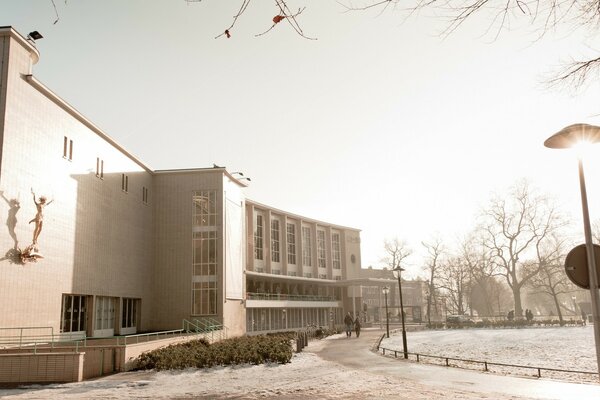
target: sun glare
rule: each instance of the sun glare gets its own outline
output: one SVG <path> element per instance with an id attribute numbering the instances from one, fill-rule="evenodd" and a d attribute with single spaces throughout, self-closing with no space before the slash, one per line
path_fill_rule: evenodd
<path id="1" fill-rule="evenodd" d="M 574 143 L 572 147 L 573 150 L 578 158 L 585 158 L 589 153 L 592 144 L 593 144 L 590 140 L 581 139 Z"/>

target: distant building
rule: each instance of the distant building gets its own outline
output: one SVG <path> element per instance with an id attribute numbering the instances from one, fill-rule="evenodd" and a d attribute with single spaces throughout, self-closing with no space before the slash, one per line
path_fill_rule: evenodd
<path id="1" fill-rule="evenodd" d="M 0 212 L 7 221 L 0 238 L 0 303 L 0 327 L 6 335 L 24 328 L 41 327 L 39 332 L 73 336 L 103 337 L 181 328 L 183 321 L 212 319 L 227 326 L 231 335 L 340 323 L 344 313 L 360 307 L 360 289 L 351 281 L 361 274 L 360 231 L 288 213 L 248 200 L 244 194 L 245 182 L 222 167 L 157 171 L 144 164 L 32 75 L 32 67 L 40 57 L 35 45 L 10 27 L 0 27 L 0 189 L 4 201 L 0 201 Z M 38 222 L 28 223 L 38 212 L 41 194 L 49 198 Z M 43 229 L 36 244 L 33 234 L 34 225 Z"/>
<path id="2" fill-rule="evenodd" d="M 400 306 L 398 284 L 397 278 L 395 278 L 392 271 L 384 267 L 383 269 L 376 269 L 369 267 L 360 271 L 360 275 L 363 279 L 362 284 L 362 294 L 363 310 L 366 311 L 367 318 L 376 322 L 385 317 L 385 309 L 384 296 L 382 293 L 382 286 L 388 286 L 390 290 L 388 296 L 388 309 L 390 314 L 390 318 L 399 318 L 399 312 Z M 419 280 L 404 280 L 403 277 L 402 282 L 403 301 L 405 316 L 407 322 L 421 322 L 424 318 L 425 305 L 426 282 Z"/>

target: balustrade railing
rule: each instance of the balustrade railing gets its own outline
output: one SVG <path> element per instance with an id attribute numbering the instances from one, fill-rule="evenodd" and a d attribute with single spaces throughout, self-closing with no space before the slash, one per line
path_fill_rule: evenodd
<path id="1" fill-rule="evenodd" d="M 247 292 L 247 300 L 277 300 L 300 301 L 340 301 L 333 296 L 311 295 L 284 294 L 270 293 L 255 293 Z"/>

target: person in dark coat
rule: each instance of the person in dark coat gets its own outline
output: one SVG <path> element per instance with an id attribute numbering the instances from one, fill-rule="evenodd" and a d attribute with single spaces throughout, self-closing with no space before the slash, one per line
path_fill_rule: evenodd
<path id="1" fill-rule="evenodd" d="M 358 317 L 357 317 L 354 322 L 354 328 L 356 335 L 357 339 L 360 336 L 361 326 L 360 318 Z"/>
<path id="2" fill-rule="evenodd" d="M 351 312 L 348 312 L 344 319 L 345 329 L 347 337 L 351 337 L 353 323 L 353 319 L 350 313 Z"/>

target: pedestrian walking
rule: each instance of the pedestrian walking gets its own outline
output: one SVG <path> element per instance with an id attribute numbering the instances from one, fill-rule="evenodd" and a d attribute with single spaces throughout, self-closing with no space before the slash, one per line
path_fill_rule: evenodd
<path id="1" fill-rule="evenodd" d="M 357 339 L 360 336 L 361 326 L 360 318 L 358 317 L 357 317 L 354 322 L 354 328 L 356 335 Z"/>
<path id="2" fill-rule="evenodd" d="M 353 323 L 353 319 L 350 312 L 348 312 L 344 319 L 345 329 L 347 337 L 351 337 Z"/>

